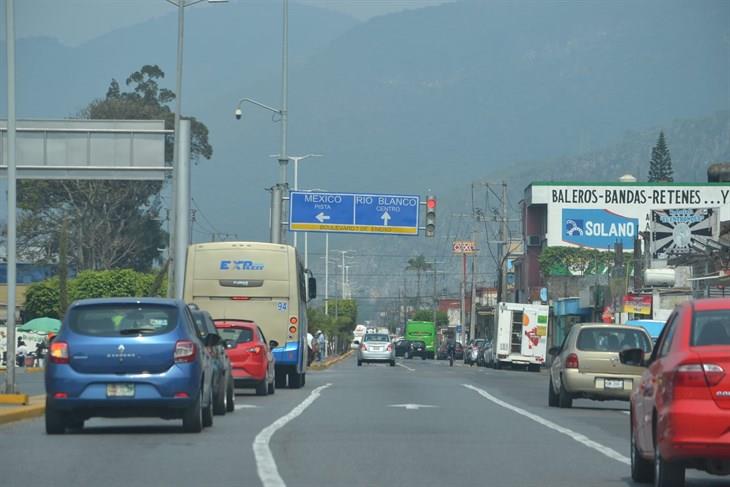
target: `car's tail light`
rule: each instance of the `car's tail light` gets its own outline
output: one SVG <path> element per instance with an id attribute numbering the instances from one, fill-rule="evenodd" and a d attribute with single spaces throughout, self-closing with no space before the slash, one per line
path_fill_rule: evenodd
<path id="1" fill-rule="evenodd" d="M 186 392 L 178 392 L 174 394 L 174 398 L 189 398 L 189 394 Z"/>
<path id="2" fill-rule="evenodd" d="M 192 341 L 188 340 L 178 340 L 175 345 L 174 358 L 175 363 L 186 363 L 193 362 L 196 357 L 196 346 Z"/>
<path id="3" fill-rule="evenodd" d="M 53 341 L 51 344 L 49 355 L 52 363 L 61 364 L 65 364 L 69 363 L 68 343 L 64 342 L 59 342 Z"/>
<path id="4" fill-rule="evenodd" d="M 388 344 L 386 348 L 387 351 L 392 351 L 392 344 Z"/>
<path id="5" fill-rule="evenodd" d="M 700 387 L 715 386 L 723 379 L 725 372 L 721 366 L 714 364 L 685 364 L 678 367 L 674 379 L 674 383 L 675 387 Z"/>
<path id="6" fill-rule="evenodd" d="M 68 394 L 64 392 L 57 392 L 53 394 L 54 399 L 64 399 L 68 398 Z"/>
<path id="7" fill-rule="evenodd" d="M 565 368 L 568 369 L 578 369 L 579 367 L 579 362 L 577 354 L 573 353 L 571 353 L 566 357 L 565 364 Z"/>
<path id="8" fill-rule="evenodd" d="M 365 343 L 362 343 L 360 346 L 360 350 L 367 350 L 367 345 L 366 347 Z"/>
<path id="9" fill-rule="evenodd" d="M 250 347 L 247 351 L 250 353 L 257 354 L 261 352 L 262 348 L 262 347 L 257 345 L 257 346 Z"/>

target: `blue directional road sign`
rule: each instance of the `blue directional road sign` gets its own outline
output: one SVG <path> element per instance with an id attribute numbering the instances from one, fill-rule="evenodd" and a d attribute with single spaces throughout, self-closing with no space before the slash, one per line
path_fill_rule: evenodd
<path id="1" fill-rule="evenodd" d="M 290 209 L 289 228 L 293 231 L 324 232 L 340 232 L 401 235 L 418 235 L 420 197 L 411 195 L 362 194 L 352 193 L 294 192 L 290 192 Z"/>

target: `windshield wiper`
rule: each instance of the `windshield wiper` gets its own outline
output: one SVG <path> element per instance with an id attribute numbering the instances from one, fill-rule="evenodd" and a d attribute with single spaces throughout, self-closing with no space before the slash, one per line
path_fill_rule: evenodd
<path id="1" fill-rule="evenodd" d="M 141 328 L 134 328 L 124 329 L 119 332 L 121 335 L 142 334 L 149 333 L 153 333 L 157 331 L 156 328 L 148 328 L 150 327 L 145 328 L 139 327 Z"/>

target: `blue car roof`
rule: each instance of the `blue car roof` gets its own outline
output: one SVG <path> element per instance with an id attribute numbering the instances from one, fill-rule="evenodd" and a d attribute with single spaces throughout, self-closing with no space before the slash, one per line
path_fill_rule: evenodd
<path id="1" fill-rule="evenodd" d="M 185 304 L 182 300 L 167 298 L 143 297 L 112 297 L 110 298 L 92 298 L 75 301 L 71 306 L 81 306 L 99 304 L 153 304 L 171 306 L 184 306 Z"/>

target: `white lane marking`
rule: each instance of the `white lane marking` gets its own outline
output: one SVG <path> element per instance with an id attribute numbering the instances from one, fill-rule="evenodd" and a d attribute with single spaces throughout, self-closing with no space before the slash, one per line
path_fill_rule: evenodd
<path id="1" fill-rule="evenodd" d="M 330 383 L 315 388 L 306 399 L 284 416 L 278 419 L 273 423 L 262 430 L 255 438 L 253 444 L 253 449 L 257 466 L 258 475 L 264 487 L 285 487 L 285 484 L 278 471 L 275 460 L 269 446 L 270 441 L 275 432 L 283 427 L 288 423 L 300 415 L 319 397 L 322 390 L 333 385 Z"/>
<path id="2" fill-rule="evenodd" d="M 396 408 L 403 408 L 406 410 L 417 410 L 421 408 L 437 408 L 438 406 L 431 405 L 411 404 L 392 404 L 394 405 L 390 405 L 387 407 Z"/>
<path id="3" fill-rule="evenodd" d="M 416 370 L 414 369 L 409 367 L 399 362 L 398 362 L 395 364 L 406 369 L 412 372 Z"/>
<path id="4" fill-rule="evenodd" d="M 563 434 L 584 445 L 599 452 L 608 457 L 624 464 L 630 465 L 630 459 L 609 447 L 596 442 L 590 439 L 584 435 L 564 427 L 530 412 L 501 400 L 485 391 L 477 387 L 467 384 L 462 384 L 463 386 L 476 392 L 485 398 L 498 405 L 530 419 L 546 427 Z"/>
<path id="5" fill-rule="evenodd" d="M 235 406 L 235 410 L 246 409 L 254 408 L 258 408 L 260 406 L 248 404 L 238 404 L 236 405 Z"/>
<path id="6" fill-rule="evenodd" d="M 630 411 L 621 411 L 623 414 L 630 415 Z"/>

